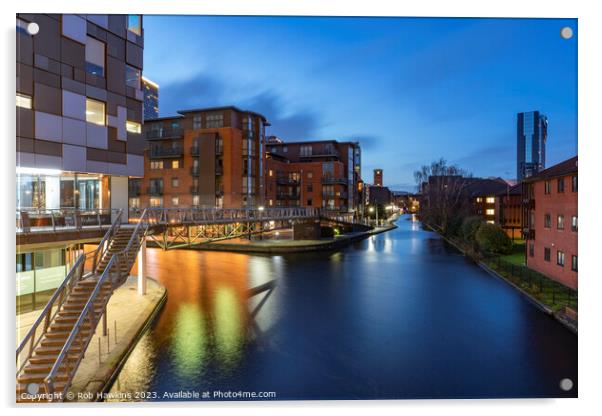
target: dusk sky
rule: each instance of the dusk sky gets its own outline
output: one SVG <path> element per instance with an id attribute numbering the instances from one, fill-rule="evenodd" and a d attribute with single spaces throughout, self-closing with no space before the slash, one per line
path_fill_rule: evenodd
<path id="1" fill-rule="evenodd" d="M 177 110 L 209 106 L 234 105 L 264 114 L 272 124 L 266 133 L 277 135 L 286 141 L 331 139 L 360 141 L 362 149 L 362 176 L 365 181 L 372 182 L 372 168 L 384 168 L 384 184 L 396 190 L 415 190 L 413 171 L 441 156 L 470 171 L 476 176 L 514 178 L 516 170 L 516 112 L 539 110 L 549 117 L 547 167 L 577 154 L 577 21 L 573 19 L 447 19 L 411 18 L 220 17 L 174 16 L 145 16 L 145 50 L 144 75 L 160 85 L 160 116 L 174 115 Z M 563 26 L 570 26 L 576 35 L 567 41 L 559 35 Z"/>

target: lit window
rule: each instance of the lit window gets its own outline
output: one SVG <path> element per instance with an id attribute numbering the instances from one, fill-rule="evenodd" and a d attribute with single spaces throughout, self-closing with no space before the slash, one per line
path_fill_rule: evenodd
<path id="1" fill-rule="evenodd" d="M 572 215 L 571 226 L 572 231 L 577 232 L 578 230 L 578 220 L 577 216 L 573 216 Z"/>
<path id="2" fill-rule="evenodd" d="M 177 196 L 173 196 L 171 199 L 172 206 L 178 206 L 179 204 L 179 197 Z"/>
<path id="3" fill-rule="evenodd" d="M 161 197 L 151 197 L 150 200 L 150 206 L 153 207 L 162 207 L 163 203 L 163 198 Z"/>
<path id="4" fill-rule="evenodd" d="M 23 94 L 17 93 L 16 98 L 16 103 L 17 107 L 25 108 L 27 109 L 31 109 L 32 107 L 32 98 L 29 96 Z"/>
<path id="5" fill-rule="evenodd" d="M 126 121 L 126 130 L 131 133 L 141 134 L 141 124 L 133 121 L 128 121 L 130 120 Z"/>
<path id="6" fill-rule="evenodd" d="M 573 255 L 572 258 L 571 270 L 577 272 L 578 270 L 578 259 L 576 255 Z"/>
<path id="7" fill-rule="evenodd" d="M 486 215 L 492 216 L 490 215 L 495 215 L 495 210 L 493 209 L 486 209 Z"/>
<path id="8" fill-rule="evenodd" d="M 128 65 L 126 65 L 126 85 L 136 89 L 140 89 L 140 87 L 141 71 L 138 69 Z"/>
<path id="9" fill-rule="evenodd" d="M 486 203 L 490 204 L 495 203 L 495 198 L 493 197 L 487 197 L 486 199 Z"/>
<path id="10" fill-rule="evenodd" d="M 140 206 L 140 198 L 136 197 L 133 197 L 129 198 L 129 204 L 130 208 L 139 208 Z"/>
<path id="11" fill-rule="evenodd" d="M 192 200 L 193 207 L 194 206 L 199 206 L 200 200 L 200 199 L 199 195 L 193 195 Z"/>
<path id="12" fill-rule="evenodd" d="M 172 163 L 172 169 L 178 169 L 180 168 L 180 164 L 179 162 L 181 161 L 177 160 L 173 160 Z"/>
<path id="13" fill-rule="evenodd" d="M 557 229 L 559 230 L 563 230 L 564 228 L 564 215 L 558 215 L 557 218 Z"/>
<path id="14" fill-rule="evenodd" d="M 492 220 L 487 220 L 486 222 L 489 224 L 494 224 L 494 221 Z"/>
<path id="15" fill-rule="evenodd" d="M 150 164 L 150 169 L 154 170 L 158 170 L 163 169 L 163 161 L 151 161 Z"/>
<path id="16" fill-rule="evenodd" d="M 481 197 L 477 197 L 476 200 L 477 203 L 481 203 L 482 202 L 482 198 Z"/>
<path id="17" fill-rule="evenodd" d="M 269 199 L 269 206 L 273 206 L 273 200 L 271 199 Z"/>
<path id="18" fill-rule="evenodd" d="M 270 177 L 273 176 L 273 170 L 270 169 L 269 171 L 269 175 Z"/>
<path id="19" fill-rule="evenodd" d="M 128 15 L 127 28 L 130 31 L 134 33 L 139 36 L 141 36 L 142 30 L 142 19 L 141 15 Z"/>
<path id="20" fill-rule="evenodd" d="M 172 187 L 179 187 L 179 178 L 175 177 L 174 178 L 173 177 L 171 181 L 172 183 Z"/>
<path id="21" fill-rule="evenodd" d="M 105 116 L 105 102 L 97 101 L 92 99 L 86 98 L 86 121 L 91 123 L 104 126 L 106 117 Z"/>
<path id="22" fill-rule="evenodd" d="M 307 174 L 307 178 L 310 179 L 314 178 L 313 177 L 313 172 L 308 172 Z"/>
<path id="23" fill-rule="evenodd" d="M 105 59 L 105 44 L 100 41 L 88 36 L 86 44 L 85 51 L 86 71 L 91 74 L 101 77 L 104 77 Z"/>

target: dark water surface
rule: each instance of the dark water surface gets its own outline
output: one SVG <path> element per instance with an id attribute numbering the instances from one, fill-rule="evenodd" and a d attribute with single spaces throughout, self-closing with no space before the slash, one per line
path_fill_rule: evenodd
<path id="1" fill-rule="evenodd" d="M 445 243 L 435 234 L 421 229 L 419 223 L 400 218 L 397 229 L 357 243 L 341 251 L 278 256 L 149 249 L 147 273 L 167 286 L 168 300 L 159 318 L 137 345 L 110 392 L 114 393 L 153 392 L 153 399 L 164 399 L 163 392 L 194 391 L 223 391 L 276 392 L 278 399 L 486 398 L 491 397 L 576 397 L 576 387 L 569 393 L 558 388 L 561 378 L 577 379 L 577 336 L 537 309 L 505 283 L 489 275 Z M 277 286 L 253 318 L 252 312 L 266 293 L 248 299 L 247 289 L 277 278 Z"/>

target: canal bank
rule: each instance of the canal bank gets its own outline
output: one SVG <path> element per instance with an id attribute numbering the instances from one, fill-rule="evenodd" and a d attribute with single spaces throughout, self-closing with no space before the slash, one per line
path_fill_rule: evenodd
<path id="1" fill-rule="evenodd" d="M 452 239 L 445 236 L 433 227 L 425 223 L 424 226 L 433 232 L 437 233 L 440 237 L 455 248 L 465 256 L 469 258 L 489 274 L 507 284 L 516 290 L 538 309 L 548 315 L 555 319 L 576 335 L 578 332 L 578 326 L 576 322 L 568 318 L 565 314 L 560 311 L 556 311 L 530 293 L 511 281 L 488 265 L 482 260 L 466 250 L 459 244 Z"/>
<path id="2" fill-rule="evenodd" d="M 227 240 L 219 242 L 200 244 L 190 248 L 194 250 L 219 251 L 250 253 L 279 254 L 324 251 L 340 249 L 353 243 L 378 234 L 392 230 L 398 227 L 394 224 L 389 224 L 384 226 L 367 231 L 344 234 L 331 238 L 319 240 L 278 240 L 274 239 L 258 240 Z"/>

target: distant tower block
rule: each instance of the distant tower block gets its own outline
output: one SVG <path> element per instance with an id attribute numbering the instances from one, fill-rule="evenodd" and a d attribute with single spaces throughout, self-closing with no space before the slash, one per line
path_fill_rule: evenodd
<path id="1" fill-rule="evenodd" d="M 375 186 L 383 186 L 383 170 L 381 169 L 374 169 L 374 179 L 373 181 Z"/>

